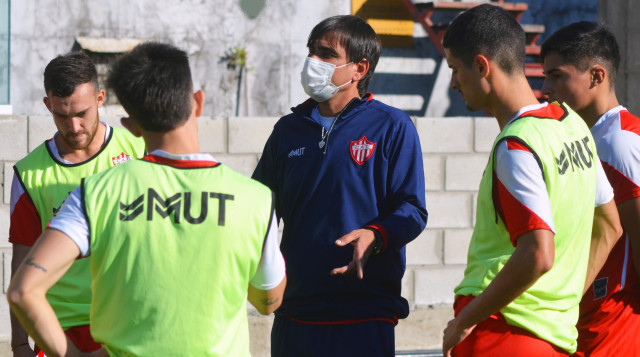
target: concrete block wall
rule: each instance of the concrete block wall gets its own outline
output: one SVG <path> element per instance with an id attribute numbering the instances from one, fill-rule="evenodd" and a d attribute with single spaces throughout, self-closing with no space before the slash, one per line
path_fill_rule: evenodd
<path id="1" fill-rule="evenodd" d="M 412 310 L 408 319 L 400 321 L 396 330 L 397 350 L 436 349 L 441 345 L 442 330 L 452 316 L 453 288 L 461 280 L 465 265 L 467 249 L 474 223 L 476 192 L 493 141 L 499 130 L 494 118 L 455 117 L 451 118 L 413 118 L 420 137 L 425 169 L 427 208 L 430 214 L 427 229 L 407 247 L 407 271 L 403 281 L 403 294 L 409 302 Z M 257 163 L 265 143 L 278 117 L 201 117 L 199 123 L 199 137 L 202 151 L 212 153 L 217 160 L 246 175 L 250 175 Z M 7 240 L 9 225 L 9 203 L 13 164 L 45 140 L 53 136 L 55 127 L 50 116 L 42 115 L 0 116 L 0 160 L 3 171 L 3 200 L 0 206 L 0 229 L 6 234 L 0 241 L 3 275 L 3 293 L 7 291 L 10 276 L 11 247 Z M 249 309 L 251 336 L 251 349 L 254 356 L 269 356 L 269 337 L 273 317 L 261 317 L 254 309 Z M 6 296 L 0 293 L 0 356 L 10 356 L 9 348 L 10 328 Z M 101 119 L 114 126 L 120 126 L 117 113 L 101 108 Z"/>
<path id="2" fill-rule="evenodd" d="M 500 130 L 494 118 L 449 117 L 445 118 L 414 118 L 421 142 L 425 171 L 427 208 L 430 214 L 427 228 L 418 238 L 407 246 L 407 271 L 403 281 L 403 296 L 409 300 L 411 312 L 407 320 L 401 320 L 396 330 L 397 350 L 426 349 L 438 349 L 441 345 L 442 331 L 448 320 L 452 318 L 453 289 L 462 278 L 466 262 L 467 250 L 474 224 L 477 189 L 494 140 Z"/>

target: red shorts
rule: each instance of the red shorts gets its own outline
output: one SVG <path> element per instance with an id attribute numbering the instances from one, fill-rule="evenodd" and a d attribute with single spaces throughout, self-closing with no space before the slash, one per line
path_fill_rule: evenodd
<path id="1" fill-rule="evenodd" d="M 579 334 L 578 341 L 578 349 L 575 356 L 591 356 L 595 357 L 606 356 L 640 356 L 640 308 L 640 295 L 637 291 L 620 291 L 612 295 L 596 310 L 580 317 L 577 326 Z"/>
<path id="2" fill-rule="evenodd" d="M 65 335 L 72 341 L 75 346 L 83 352 L 92 352 L 97 350 L 101 348 L 101 344 L 94 341 L 90 333 L 90 325 L 84 325 L 72 327 L 65 331 Z M 34 352 L 39 353 L 40 349 L 36 344 L 34 347 Z"/>
<path id="3" fill-rule="evenodd" d="M 546 341 L 541 339 L 530 332 L 521 328 L 509 325 L 501 313 L 497 313 L 478 323 L 469 336 L 460 343 L 453 349 L 452 354 L 455 357 L 485 356 L 498 357 L 565 357 L 570 355 L 567 352 L 556 346 Z M 462 296 L 457 298 L 454 307 L 456 316 L 474 297 L 472 296 Z"/>

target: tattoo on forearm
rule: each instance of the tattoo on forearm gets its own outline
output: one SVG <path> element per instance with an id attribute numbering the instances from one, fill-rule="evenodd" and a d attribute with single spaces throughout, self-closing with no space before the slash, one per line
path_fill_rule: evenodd
<path id="1" fill-rule="evenodd" d="M 28 258 L 25 262 L 26 265 L 29 265 L 46 273 L 47 271 L 44 267 L 34 262 L 33 262 L 32 258 Z"/>
<path id="2" fill-rule="evenodd" d="M 278 298 L 267 298 L 262 300 L 263 305 L 268 306 L 275 304 L 281 299 Z"/>

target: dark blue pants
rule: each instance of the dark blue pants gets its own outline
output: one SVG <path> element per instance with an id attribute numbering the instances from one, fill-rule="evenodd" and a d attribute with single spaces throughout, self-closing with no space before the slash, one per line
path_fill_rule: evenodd
<path id="1" fill-rule="evenodd" d="M 393 357 L 395 352 L 395 344 L 394 325 L 388 322 L 380 321 L 370 321 L 351 324 L 323 325 L 299 323 L 286 318 L 276 317 L 273 326 L 271 334 L 271 357 L 357 357 L 361 356 L 372 357 Z"/>

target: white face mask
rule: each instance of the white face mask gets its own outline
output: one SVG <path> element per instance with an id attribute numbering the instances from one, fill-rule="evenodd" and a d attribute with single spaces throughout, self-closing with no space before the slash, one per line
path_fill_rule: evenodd
<path id="1" fill-rule="evenodd" d="M 307 57 L 301 74 L 301 82 L 305 92 L 308 95 L 317 102 L 323 102 L 329 99 L 338 92 L 338 89 L 352 82 L 351 80 L 339 86 L 334 85 L 331 81 L 335 69 L 344 67 L 351 63 L 351 62 L 337 67 L 332 64 L 309 57 Z"/>

